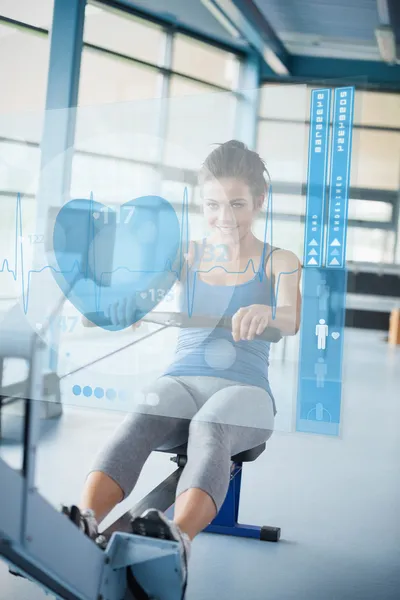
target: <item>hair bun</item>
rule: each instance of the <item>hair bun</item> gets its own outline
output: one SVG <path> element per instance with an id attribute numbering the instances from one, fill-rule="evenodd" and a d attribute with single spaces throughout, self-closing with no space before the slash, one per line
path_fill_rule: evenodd
<path id="1" fill-rule="evenodd" d="M 238 140 L 232 140 L 225 142 L 223 145 L 224 147 L 237 149 L 244 150 L 244 151 L 248 149 L 246 145 L 242 142 Z"/>
<path id="2" fill-rule="evenodd" d="M 199 174 L 199 180 L 201 185 L 210 180 L 214 179 L 219 180 L 225 178 L 235 178 L 244 182 L 248 185 L 253 198 L 265 196 L 269 189 L 264 177 L 264 170 L 268 175 L 268 179 L 270 180 L 268 172 L 263 161 L 257 152 L 249 149 L 243 142 L 236 139 L 232 139 L 223 143 L 218 144 L 206 158 Z"/>

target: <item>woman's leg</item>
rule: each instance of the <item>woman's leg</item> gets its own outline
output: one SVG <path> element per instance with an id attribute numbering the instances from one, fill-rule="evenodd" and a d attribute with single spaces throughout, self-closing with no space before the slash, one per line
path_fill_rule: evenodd
<path id="1" fill-rule="evenodd" d="M 232 456 L 267 441 L 273 433 L 274 421 L 273 401 L 265 390 L 254 386 L 230 385 L 214 393 L 192 420 L 189 429 L 188 460 L 182 474 L 178 485 L 174 519 L 175 523 L 192 539 L 211 522 L 219 511 L 227 494 L 230 478 Z"/>
<path id="2" fill-rule="evenodd" d="M 198 487 L 193 487 L 180 494 L 175 503 L 175 509 L 174 522 L 191 540 L 211 523 L 217 514 L 215 502 L 209 494 Z"/>
<path id="3" fill-rule="evenodd" d="M 151 452 L 163 444 L 170 442 L 172 447 L 186 441 L 190 420 L 198 409 L 193 398 L 186 388 L 173 377 L 166 376 L 158 379 L 144 390 L 145 395 L 152 394 L 152 404 L 142 404 L 143 411 L 129 414 L 117 429 L 110 441 L 99 453 L 85 483 L 79 506 L 82 511 L 91 510 L 99 524 L 114 507 L 131 493 L 145 463 Z"/>
<path id="4" fill-rule="evenodd" d="M 98 469 L 89 473 L 82 492 L 79 507 L 81 511 L 92 510 L 98 524 L 105 518 L 114 507 L 124 499 L 124 492 L 120 485 L 109 476 Z"/>

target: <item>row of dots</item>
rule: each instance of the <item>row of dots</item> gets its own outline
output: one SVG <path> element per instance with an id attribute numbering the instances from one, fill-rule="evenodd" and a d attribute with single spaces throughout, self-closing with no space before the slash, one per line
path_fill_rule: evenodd
<path id="1" fill-rule="evenodd" d="M 73 395 L 77 396 L 82 395 L 86 397 L 90 397 L 93 395 L 98 399 L 105 397 L 110 400 L 113 400 L 117 398 L 117 396 L 122 400 L 126 400 L 126 392 L 123 390 L 119 390 L 118 392 L 114 389 L 110 388 L 106 389 L 99 387 L 94 388 L 94 389 L 90 386 L 84 386 L 83 388 L 79 385 L 74 385 L 72 388 Z"/>

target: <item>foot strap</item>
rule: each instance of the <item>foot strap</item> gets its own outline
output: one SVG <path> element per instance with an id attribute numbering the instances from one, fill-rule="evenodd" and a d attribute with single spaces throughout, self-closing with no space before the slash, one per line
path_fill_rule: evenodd
<path id="1" fill-rule="evenodd" d="M 90 533 L 88 525 L 86 519 L 82 518 L 81 511 L 76 505 L 73 505 L 69 508 L 65 506 L 62 506 L 62 513 L 66 515 L 81 531 L 82 529 L 82 523 L 85 530 L 83 530 L 86 536 L 90 537 Z"/>
<path id="2" fill-rule="evenodd" d="M 138 535 L 177 542 L 172 536 L 170 530 L 160 519 L 137 517 L 131 521 L 131 533 Z"/>

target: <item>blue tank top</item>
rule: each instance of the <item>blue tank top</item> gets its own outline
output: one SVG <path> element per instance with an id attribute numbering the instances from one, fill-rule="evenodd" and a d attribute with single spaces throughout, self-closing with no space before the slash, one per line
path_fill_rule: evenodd
<path id="1" fill-rule="evenodd" d="M 184 376 L 206 376 L 219 377 L 262 388 L 266 390 L 272 398 L 275 416 L 277 412 L 276 405 L 269 383 L 269 364 L 270 342 L 257 339 L 249 341 L 245 340 L 233 341 L 231 330 L 220 328 L 184 328 L 179 331 L 178 341 L 173 360 L 163 375 Z M 265 243 L 259 269 L 251 280 L 242 284 L 230 285 L 219 285 L 209 284 L 201 280 L 197 274 L 199 258 L 195 259 L 187 275 L 187 280 L 182 288 L 179 300 L 179 310 L 185 314 L 220 317 L 225 316 L 233 316 L 240 308 L 255 304 L 263 304 L 271 306 L 274 299 L 273 285 L 265 272 L 265 266 L 273 250 L 269 245 Z M 195 256 L 200 256 L 196 251 Z"/>

